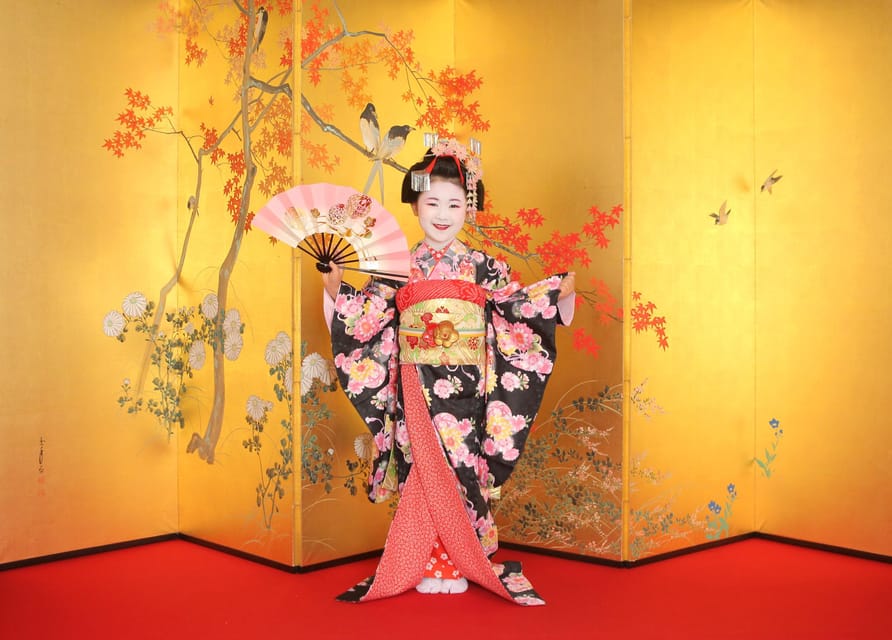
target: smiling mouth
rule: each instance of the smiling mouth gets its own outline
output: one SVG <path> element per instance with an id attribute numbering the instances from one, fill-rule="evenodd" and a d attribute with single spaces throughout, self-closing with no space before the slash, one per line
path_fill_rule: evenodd
<path id="1" fill-rule="evenodd" d="M 447 225 L 439 224 L 434 224 L 433 226 L 437 229 L 443 231 L 441 230 L 446 230 L 450 228 L 451 225 L 445 224 Z"/>

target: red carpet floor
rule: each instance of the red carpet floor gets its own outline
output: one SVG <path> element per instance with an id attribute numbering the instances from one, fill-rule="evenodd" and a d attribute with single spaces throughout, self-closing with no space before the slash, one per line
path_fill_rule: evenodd
<path id="1" fill-rule="evenodd" d="M 892 565 L 759 539 L 747 540 L 630 569 L 614 568 L 510 550 L 501 551 L 496 559 L 522 559 L 527 574 L 548 603 L 545 607 L 521 608 L 473 586 L 464 594 L 451 596 L 410 593 L 392 599 L 358 605 L 336 602 L 333 596 L 374 571 L 375 559 L 302 574 L 293 574 L 185 541 L 171 541 L 0 571 L 0 639 L 260 638 L 341 638 L 402 640 L 452 638 L 489 640 L 507 638 L 518 639 L 636 638 L 879 639 L 892 637 Z"/>

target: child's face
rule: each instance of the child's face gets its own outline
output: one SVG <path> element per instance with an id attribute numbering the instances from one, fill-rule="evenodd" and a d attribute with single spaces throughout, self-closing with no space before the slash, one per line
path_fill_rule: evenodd
<path id="1" fill-rule="evenodd" d="M 412 204 L 413 210 L 418 217 L 420 225 L 425 235 L 425 240 L 429 246 L 435 249 L 441 249 L 449 245 L 462 229 L 466 219 L 466 194 L 463 187 L 450 181 L 434 178 L 431 182 L 429 190 L 421 193 L 417 202 Z"/>

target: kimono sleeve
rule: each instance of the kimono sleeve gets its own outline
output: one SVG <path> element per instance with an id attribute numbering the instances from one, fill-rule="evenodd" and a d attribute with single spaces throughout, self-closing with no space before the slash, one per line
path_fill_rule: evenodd
<path id="1" fill-rule="evenodd" d="M 369 499 L 376 503 L 387 498 L 394 482 L 385 482 L 386 476 L 393 474 L 388 470 L 392 450 L 398 374 L 398 353 L 397 332 L 399 320 L 395 302 L 395 288 L 372 281 L 360 291 L 343 282 L 335 300 L 331 328 L 332 352 L 339 381 L 348 398 L 372 434 L 376 448 L 369 479 Z"/>
<path id="2" fill-rule="evenodd" d="M 489 304 L 488 341 L 488 359 L 486 375 L 486 417 L 483 438 L 483 451 L 494 479 L 494 486 L 500 486 L 508 479 L 523 450 L 530 429 L 537 415 L 548 380 L 553 370 L 556 358 L 555 330 L 560 318 L 557 306 L 561 276 L 555 275 L 504 296 L 497 293 Z"/>

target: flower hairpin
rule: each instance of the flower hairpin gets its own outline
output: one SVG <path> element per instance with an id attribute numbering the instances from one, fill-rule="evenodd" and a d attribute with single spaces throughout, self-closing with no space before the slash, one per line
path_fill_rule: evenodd
<path id="1" fill-rule="evenodd" d="M 413 171 L 411 175 L 411 188 L 417 192 L 422 192 L 430 189 L 430 176 L 437 158 L 442 156 L 452 157 L 455 161 L 466 187 L 468 212 L 474 212 L 478 211 L 477 194 L 477 186 L 483 174 L 480 157 L 481 149 L 481 142 L 471 137 L 468 148 L 456 140 L 451 138 L 440 138 L 434 133 L 424 133 L 424 142 L 430 149 L 430 154 L 434 157 L 424 169 Z"/>

